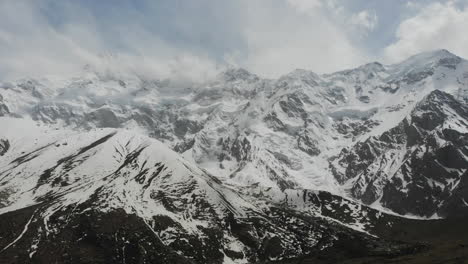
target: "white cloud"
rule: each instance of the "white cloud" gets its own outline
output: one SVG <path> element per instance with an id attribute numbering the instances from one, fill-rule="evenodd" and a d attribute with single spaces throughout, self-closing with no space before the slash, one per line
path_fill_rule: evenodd
<path id="1" fill-rule="evenodd" d="M 355 26 L 359 29 L 363 30 L 364 34 L 366 34 L 376 28 L 378 21 L 377 15 L 373 12 L 368 10 L 364 10 L 354 15 L 350 18 L 350 23 Z"/>
<path id="2" fill-rule="evenodd" d="M 409 1 L 405 4 L 407 8 L 412 9 L 420 8 L 421 6 L 421 4 L 414 1 Z"/>
<path id="3" fill-rule="evenodd" d="M 322 7 L 322 1 L 320 0 L 287 0 L 288 4 L 295 8 L 299 11 L 304 13 L 308 13 L 312 11 L 314 11 L 318 8 Z"/>
<path id="4" fill-rule="evenodd" d="M 90 64 L 102 71 L 126 72 L 133 71 L 153 77 L 203 80 L 212 76 L 224 66 L 223 58 L 228 63 L 237 64 L 263 76 L 274 77 L 287 73 L 297 68 L 304 68 L 319 72 L 328 72 L 349 68 L 368 61 L 365 51 L 356 45 L 350 36 L 350 29 L 336 19 L 338 13 L 343 14 L 344 9 L 331 0 L 294 0 L 262 1 L 240 0 L 228 8 L 218 4 L 214 10 L 205 10 L 211 5 L 203 6 L 197 11 L 216 14 L 217 24 L 210 20 L 193 25 L 190 19 L 204 19 L 203 15 L 195 15 L 191 17 L 173 18 L 178 29 L 184 29 L 191 41 L 187 44 L 173 43 L 173 39 L 162 36 L 148 28 L 149 23 L 141 26 L 141 19 L 152 19 L 136 9 L 133 17 L 127 14 L 102 26 L 102 22 L 108 18 L 97 16 L 76 2 L 68 1 L 61 2 L 61 9 L 56 11 L 66 21 L 58 26 L 52 24 L 41 10 L 51 1 L 47 0 L 28 1 L 0 1 L 0 76 L 10 78 L 51 74 L 72 74 L 82 69 L 83 65 Z M 218 51 L 222 54 L 218 58 L 210 53 L 209 41 L 219 43 L 219 40 L 229 39 L 232 34 L 238 35 L 238 48 Z M 358 23 L 367 28 L 373 23 L 368 17 Z M 103 61 L 102 54 L 114 54 Z M 176 37 L 180 32 L 175 32 L 171 37 Z"/>
<path id="5" fill-rule="evenodd" d="M 465 33 L 468 27 L 468 8 L 460 8 L 453 0 L 446 3 L 434 3 L 420 9 L 417 14 L 401 22 L 396 33 L 396 41 L 384 49 L 384 55 L 388 62 L 396 62 L 420 52 L 444 48 L 458 55 L 468 58 L 468 34 Z"/>
<path id="6" fill-rule="evenodd" d="M 175 48 L 168 43 L 129 20 L 125 27 L 117 26 L 112 29 L 122 37 L 118 39 L 127 49 L 116 53 L 110 46 L 112 39 L 106 39 L 99 30 L 95 18 L 79 7 L 71 4 L 61 11 L 70 13 L 61 14 L 69 18 L 79 18 L 78 20 L 72 19 L 59 28 L 52 26 L 43 13 L 40 12 L 44 1 L 1 1 L 0 6 L 0 76 L 7 79 L 12 79 L 26 77 L 35 77 L 52 74 L 57 75 L 75 74 L 87 65 L 91 65 L 96 70 L 106 72 L 135 72 L 155 78 L 175 78 L 183 80 L 189 80 L 201 81 L 215 74 L 218 67 L 214 61 L 201 54 L 195 54 Z"/>
<path id="7" fill-rule="evenodd" d="M 326 10 L 326 5 L 316 4 L 316 1 L 309 2 L 288 0 L 286 6 L 269 5 L 264 2 L 260 5 L 255 1 L 247 2 L 247 23 L 244 29 L 244 36 L 249 49 L 237 59 L 238 64 L 264 76 L 273 77 L 287 73 L 298 68 L 308 69 L 319 73 L 330 72 L 352 67 L 369 61 L 364 51 L 355 45 L 349 36 L 348 28 L 340 27 L 340 23 L 335 23 Z"/>

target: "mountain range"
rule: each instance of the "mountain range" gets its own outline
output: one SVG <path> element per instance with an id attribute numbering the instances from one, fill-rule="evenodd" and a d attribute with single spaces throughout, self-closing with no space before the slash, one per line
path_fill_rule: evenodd
<path id="1" fill-rule="evenodd" d="M 266 79 L 240 68 L 231 68 L 202 83 L 182 83 L 169 79 L 151 79 L 134 72 L 99 71 L 88 66 L 73 77 L 49 76 L 0 82 L 0 261 L 5 263 L 309 263 L 387 263 L 405 260 L 409 263 L 430 263 L 426 257 L 439 263 L 455 263 L 468 257 L 468 235 L 462 224 L 468 217 L 468 61 L 445 50 L 417 54 L 398 64 L 386 65 L 374 62 L 352 69 L 329 74 L 318 74 L 305 70 L 296 70 L 277 79 Z"/>

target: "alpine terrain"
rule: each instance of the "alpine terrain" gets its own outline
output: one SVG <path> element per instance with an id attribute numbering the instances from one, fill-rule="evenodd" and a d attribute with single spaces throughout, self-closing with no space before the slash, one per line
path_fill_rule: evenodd
<path id="1" fill-rule="evenodd" d="M 187 84 L 176 80 L 144 77 L 136 72 L 99 71 L 89 65 L 72 77 L 50 76 L 0 81 L 0 263 L 338 263 L 464 263 L 468 257 L 468 230 L 464 224 L 468 219 L 468 61 L 445 50 L 417 54 L 398 64 L 385 65 L 375 62 L 345 71 L 321 75 L 305 70 L 296 70 L 277 79 L 265 79 L 243 69 L 229 68 L 208 82 Z"/>

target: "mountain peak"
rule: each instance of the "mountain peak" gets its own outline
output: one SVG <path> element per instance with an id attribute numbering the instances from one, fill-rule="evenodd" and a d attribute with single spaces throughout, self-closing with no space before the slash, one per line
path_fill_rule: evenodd
<path id="1" fill-rule="evenodd" d="M 418 105 L 433 104 L 433 103 L 446 104 L 452 105 L 453 104 L 460 104 L 452 95 L 446 92 L 437 89 L 432 91 L 422 99 Z"/>
<path id="2" fill-rule="evenodd" d="M 294 70 L 280 78 L 280 79 L 286 77 L 293 78 L 308 79 L 312 78 L 313 79 L 319 79 L 320 77 L 319 75 L 312 71 L 303 69 L 296 69 Z"/>
<path id="3" fill-rule="evenodd" d="M 451 68 L 456 67 L 462 60 L 460 57 L 452 53 L 445 49 L 438 49 L 440 50 L 429 51 L 420 53 L 412 56 L 407 59 L 398 65 L 401 66 L 410 66 L 412 67 L 420 65 L 421 66 L 445 66 Z"/>
<path id="4" fill-rule="evenodd" d="M 232 67 L 234 68 L 229 68 L 221 73 L 220 76 L 225 80 L 229 82 L 238 80 L 249 81 L 254 81 L 259 79 L 260 78 L 256 75 L 251 73 L 245 69 L 243 68 L 236 68 Z"/>
<path id="5" fill-rule="evenodd" d="M 380 72 L 385 71 L 385 66 L 380 63 L 376 61 L 374 61 L 360 66 L 356 68 L 342 71 L 341 71 L 337 73 L 342 73 L 347 74 L 361 72 L 372 73 L 376 73 Z"/>
<path id="6" fill-rule="evenodd" d="M 433 100 L 439 98 L 448 99 L 452 99 L 454 100 L 453 96 L 452 96 L 449 94 L 440 90 L 437 89 L 432 91 L 425 97 L 425 100 Z"/>
<path id="7" fill-rule="evenodd" d="M 420 127 L 430 130 L 446 122 L 448 117 L 457 115 L 463 118 L 468 119 L 468 109 L 460 102 L 455 99 L 452 95 L 442 91 L 438 90 L 434 90 L 424 97 L 416 106 L 412 112 L 412 116 L 413 122 L 418 123 Z"/>
<path id="8" fill-rule="evenodd" d="M 440 49 L 436 50 L 429 52 L 432 53 L 434 55 L 448 57 L 458 57 L 458 56 L 452 53 L 446 49 Z"/>
<path id="9" fill-rule="evenodd" d="M 418 54 L 412 56 L 408 59 L 415 58 L 420 58 L 433 59 L 452 58 L 459 58 L 458 56 L 452 53 L 445 49 L 437 49 L 439 50 L 434 50 L 430 51 L 422 52 Z"/>
<path id="10" fill-rule="evenodd" d="M 375 61 L 363 65 L 358 68 L 361 69 L 366 69 L 374 71 L 382 71 L 384 70 L 384 66 L 380 63 L 376 61 Z"/>

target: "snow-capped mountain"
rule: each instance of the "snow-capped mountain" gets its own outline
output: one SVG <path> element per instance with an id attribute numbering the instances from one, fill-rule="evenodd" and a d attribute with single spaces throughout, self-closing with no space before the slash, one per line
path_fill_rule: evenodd
<path id="1" fill-rule="evenodd" d="M 142 261 L 162 263 L 179 262 L 219 263 L 228 262 L 248 263 L 257 261 L 292 258 L 322 250 L 332 250 L 340 245 L 340 239 L 358 239 L 363 247 L 371 247 L 376 254 L 396 254 L 413 246 L 378 240 L 366 233 L 375 225 L 366 216 L 379 219 L 381 213 L 346 199 L 313 192 L 292 191 L 276 196 L 276 201 L 249 196 L 227 186 L 214 176 L 188 162 L 157 140 L 135 133 L 113 129 L 103 129 L 81 132 L 66 129 L 54 130 L 27 120 L 11 118 L 1 118 L 2 123 L 8 127 L 0 133 L 1 138 L 7 138 L 12 147 L 6 151 L 1 161 L 0 222 L 11 231 L 2 230 L 1 255 L 4 261 L 21 263 L 52 262 L 74 263 L 88 259 L 94 263 L 102 258 L 109 262 L 127 262 Z M 110 251 L 105 250 L 83 254 L 79 247 L 108 247 Z M 332 212 L 321 208 L 324 204 L 338 208 Z M 280 203 L 289 204 L 288 209 L 281 207 Z"/>
<path id="2" fill-rule="evenodd" d="M 376 63 L 371 63 L 358 68 L 326 75 L 319 75 L 303 70 L 297 70 L 276 80 L 263 79 L 242 69 L 227 70 L 210 82 L 184 87 L 171 84 L 171 80 L 146 80 L 134 74 L 111 75 L 86 70 L 78 77 L 70 79 L 51 78 L 23 80 L 3 83 L 0 90 L 4 111 L 13 116 L 29 117 L 42 123 L 85 130 L 93 128 L 121 128 L 136 129 L 163 142 L 173 149 L 212 173 L 234 184 L 247 185 L 257 184 L 282 190 L 290 188 L 310 188 L 331 191 L 337 194 L 343 193 L 343 189 L 332 175 L 329 165 L 329 159 L 339 154 L 341 150 L 373 136 L 379 135 L 397 125 L 409 114 L 417 103 L 432 90 L 440 90 L 451 94 L 458 100 L 468 100 L 468 62 L 444 50 L 416 55 L 399 64 L 386 66 Z"/>
<path id="3" fill-rule="evenodd" d="M 0 221 L 16 232 L 2 231 L 1 252 L 17 262 L 64 262 L 86 258 L 86 244 L 93 250 L 93 257 L 118 261 L 152 261 L 184 263 L 248 263 L 257 261 L 280 260 L 349 248 L 343 241 L 359 240 L 366 254 L 397 254 L 414 249 L 414 245 L 377 240 L 377 226 L 406 221 L 393 214 L 415 217 L 458 217 L 466 214 L 468 206 L 467 178 L 468 168 L 468 61 L 443 50 L 418 54 L 396 65 L 385 65 L 375 62 L 354 69 L 323 75 L 304 70 L 296 70 L 277 79 L 264 79 L 243 69 L 228 69 L 206 83 L 183 84 L 170 80 L 148 79 L 133 73 L 96 72 L 86 68 L 74 78 L 56 77 L 0 82 Z M 62 251 L 47 252 L 61 241 L 73 241 Z M 96 237 L 86 238 L 92 232 Z"/>

